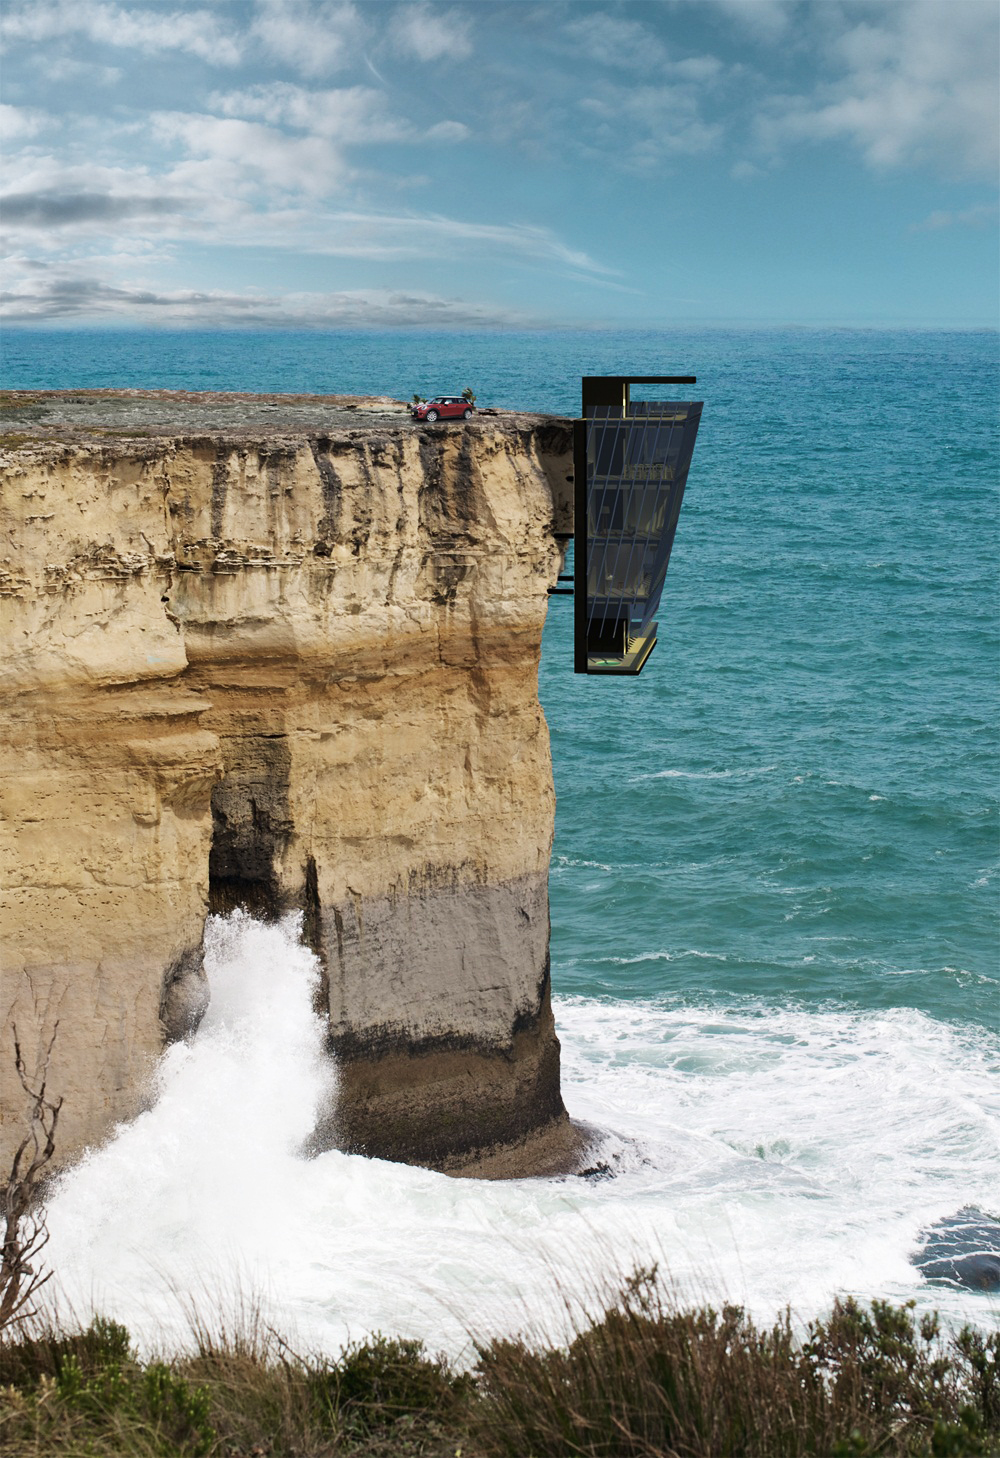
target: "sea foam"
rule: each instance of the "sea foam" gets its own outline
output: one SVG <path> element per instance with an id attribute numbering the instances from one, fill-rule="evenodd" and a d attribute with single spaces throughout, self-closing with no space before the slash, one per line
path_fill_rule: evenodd
<path id="1" fill-rule="evenodd" d="M 996 1198 L 1000 1041 L 908 1011 L 853 1013 L 773 1005 L 749 998 L 711 1007 L 579 998 L 557 1000 L 566 1100 L 572 1113 L 608 1131 L 601 1152 L 608 1177 L 486 1183 L 309 1147 L 317 1113 L 331 1096 L 331 1071 L 313 1001 L 318 969 L 293 920 L 267 927 L 239 914 L 209 923 L 207 943 L 212 1005 L 196 1037 L 164 1054 L 147 1110 L 62 1178 L 50 1206 L 52 1295 L 64 1312 L 100 1310 L 127 1323 L 147 1350 L 184 1344 L 192 1308 L 211 1324 L 226 1307 L 253 1300 L 288 1341 L 329 1351 L 375 1330 L 418 1337 L 459 1359 L 471 1355 L 471 1336 L 544 1328 L 558 1335 L 609 1280 L 653 1259 L 683 1301 L 736 1299 L 764 1318 L 790 1304 L 800 1320 L 821 1312 L 838 1292 L 916 1300 L 957 1320 L 995 1321 L 992 1298 L 932 1287 L 909 1262 L 920 1230 L 933 1220 Z"/>

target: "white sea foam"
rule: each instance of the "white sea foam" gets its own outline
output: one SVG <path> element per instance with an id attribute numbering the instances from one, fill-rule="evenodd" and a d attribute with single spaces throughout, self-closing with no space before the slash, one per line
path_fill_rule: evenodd
<path id="1" fill-rule="evenodd" d="M 643 781 L 659 779 L 688 779 L 703 780 L 726 779 L 751 779 L 774 772 L 778 766 L 772 765 L 734 769 L 691 771 L 671 768 L 628 777 L 628 783 L 638 783 Z"/>
<path id="2" fill-rule="evenodd" d="M 590 859 L 571 858 L 564 855 L 560 855 L 553 858 L 556 869 L 573 868 L 598 869 L 604 871 L 610 871 L 614 869 L 610 864 Z M 618 869 L 625 867 L 628 863 L 620 863 Z"/>
<path id="3" fill-rule="evenodd" d="M 662 950 L 642 952 L 633 956 L 610 956 L 606 960 L 611 963 L 621 965 L 634 965 L 648 962 L 665 961 L 669 962 L 676 958 L 689 957 L 720 962 L 726 962 L 730 959 L 724 954 L 702 951 L 695 949 L 688 949 L 683 951 L 672 951 Z"/>
<path id="4" fill-rule="evenodd" d="M 995 1299 L 927 1287 L 907 1260 L 923 1224 L 970 1204 L 996 1208 L 1000 1157 L 1000 1038 L 903 1010 L 856 1013 L 745 1001 L 695 1007 L 576 998 L 556 1002 L 570 1112 L 610 1131 L 603 1152 L 618 1174 L 607 1180 L 459 1181 L 414 1168 L 306 1149 L 317 1111 L 329 1096 L 320 1022 L 311 1010 L 316 967 L 289 924 L 267 928 L 240 916 L 209 926 L 212 1007 L 195 1039 L 164 1056 L 153 1106 L 64 1177 L 50 1207 L 50 1252 L 61 1302 L 81 1314 L 96 1307 L 125 1321 L 148 1348 L 184 1340 L 186 1303 L 205 1310 L 240 1291 L 259 1297 L 270 1320 L 296 1343 L 329 1350 L 373 1330 L 420 1336 L 434 1349 L 468 1354 L 468 1336 L 564 1322 L 567 1293 L 590 1299 L 598 1275 L 655 1256 L 686 1299 L 733 1297 L 765 1317 L 789 1302 L 802 1319 L 826 1308 L 835 1292 L 917 1299 L 957 1319 L 996 1320 Z"/>

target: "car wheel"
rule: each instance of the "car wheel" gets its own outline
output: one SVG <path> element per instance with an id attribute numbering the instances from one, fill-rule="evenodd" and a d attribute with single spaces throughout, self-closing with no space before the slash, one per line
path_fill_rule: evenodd
<path id="1" fill-rule="evenodd" d="M 436 422 L 439 417 L 437 410 L 429 410 L 426 414 L 425 419 L 429 422 Z"/>
<path id="2" fill-rule="evenodd" d="M 468 408 L 463 411 L 462 419 L 468 420 L 472 416 L 473 412 L 471 408 Z"/>

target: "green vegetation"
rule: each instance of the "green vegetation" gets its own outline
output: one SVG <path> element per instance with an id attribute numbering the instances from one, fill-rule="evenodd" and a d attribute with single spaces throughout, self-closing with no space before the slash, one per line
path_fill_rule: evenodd
<path id="1" fill-rule="evenodd" d="M 209 1420 L 210 1397 L 207 1387 L 195 1385 L 169 1365 L 158 1362 L 140 1365 L 132 1352 L 129 1332 L 117 1323 L 96 1319 L 85 1332 L 61 1337 L 53 1335 L 31 1338 L 0 1347 L 0 1450 L 6 1454 L 44 1454 L 127 1453 L 202 1458 L 216 1447 L 216 1434 Z"/>
<path id="2" fill-rule="evenodd" d="M 86 1331 L 65 1335 L 45 1330 L 0 1343 L 0 1453 L 6 1458 L 82 1458 L 87 1455 L 118 1455 L 122 1458 L 258 1458 L 258 1454 L 318 1458 L 331 1455 L 453 1458 L 465 1430 L 465 1406 L 475 1387 L 471 1379 L 426 1356 L 418 1343 L 380 1337 L 349 1347 L 335 1363 L 294 1358 L 281 1342 L 259 1332 L 215 1342 L 199 1331 L 196 1352 L 170 1362 L 140 1362 L 124 1326 L 97 1318 Z"/>
<path id="3" fill-rule="evenodd" d="M 8 1334 L 0 1346 L 0 1453 L 10 1458 L 98 1455 L 146 1458 L 544 1458 L 871 1458 L 977 1458 L 1000 1454 L 1000 1332 L 987 1336 L 968 1330 L 947 1339 L 934 1318 L 915 1319 L 911 1308 L 843 1301 L 797 1341 L 787 1317 L 769 1329 L 759 1328 L 739 1309 L 679 1311 L 665 1303 L 651 1270 L 633 1276 L 617 1299 L 564 1349 L 505 1339 L 480 1348 L 473 1373 L 460 1374 L 413 1342 L 379 1336 L 347 1348 L 336 1361 L 300 1357 L 258 1324 L 217 1338 L 197 1328 L 193 1353 L 168 1361 L 140 1361 L 123 1326 L 97 1318 L 85 1331 L 68 1334 L 39 1329 Z"/>
<path id="4" fill-rule="evenodd" d="M 664 1303 L 652 1270 L 634 1275 L 617 1303 L 564 1350 L 532 1351 L 519 1342 L 497 1342 L 480 1354 L 478 1397 L 486 1416 L 482 1451 L 505 1458 L 555 1454 L 640 1458 L 674 1454 L 702 1458 L 794 1458 L 799 1456 L 1000 1454 L 1000 1332 L 988 1338 L 967 1329 L 949 1342 L 941 1337 L 935 1317 L 915 1322 L 911 1309 L 874 1301 L 869 1312 L 850 1300 L 836 1303 L 828 1320 L 811 1324 L 805 1341 L 796 1341 L 788 1316 L 769 1330 L 758 1327 L 737 1307 L 680 1312 Z"/>

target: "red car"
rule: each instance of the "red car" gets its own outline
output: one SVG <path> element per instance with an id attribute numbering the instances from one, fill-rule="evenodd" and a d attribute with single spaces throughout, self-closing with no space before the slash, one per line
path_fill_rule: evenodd
<path id="1" fill-rule="evenodd" d="M 467 399 L 461 396 L 439 396 L 429 401 L 411 406 L 411 414 L 414 419 L 434 422 L 440 419 L 469 419 L 473 413 L 473 407 Z"/>

